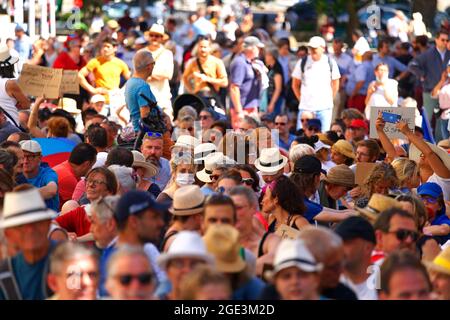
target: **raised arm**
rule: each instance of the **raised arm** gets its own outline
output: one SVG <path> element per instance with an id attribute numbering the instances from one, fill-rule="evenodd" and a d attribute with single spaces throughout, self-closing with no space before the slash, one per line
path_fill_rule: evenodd
<path id="1" fill-rule="evenodd" d="M 375 124 L 379 139 L 380 140 L 384 150 L 386 151 L 387 157 L 389 161 L 390 162 L 391 162 L 397 157 L 395 148 L 391 141 L 384 131 L 385 123 L 386 122 L 382 119 L 382 115 L 380 111 L 376 120 L 376 124 Z"/>
<path id="2" fill-rule="evenodd" d="M 35 101 L 35 102 L 31 110 L 31 111 L 27 124 L 30 133 L 33 137 L 40 138 L 47 137 L 37 125 L 38 121 L 38 114 L 40 106 L 45 99 L 44 97 L 38 97 Z"/>

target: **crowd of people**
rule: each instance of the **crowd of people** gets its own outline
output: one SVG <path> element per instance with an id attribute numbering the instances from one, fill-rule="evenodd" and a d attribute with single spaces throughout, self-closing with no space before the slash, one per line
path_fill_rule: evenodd
<path id="1" fill-rule="evenodd" d="M 356 29 L 353 35 L 353 50 L 340 39 L 316 36 L 293 52 L 292 35 L 282 14 L 267 28 L 255 27 L 251 11 L 247 11 L 238 19 L 216 2 L 189 15 L 187 22 L 168 15 L 164 24 L 153 23 L 150 17 L 133 20 L 127 11 L 121 20 L 109 20 L 98 33 L 77 30 L 62 43 L 53 38 L 32 43 L 22 26 L 16 26 L 16 37 L 0 47 L 0 182 L 1 228 L 0 299 L 14 300 L 27 299 L 258 300 L 348 300 L 431 299 L 450 300 L 450 145 L 448 124 L 450 60 L 448 32 L 441 29 L 431 42 L 423 32 L 398 29 L 392 20 L 388 25 L 388 37 L 378 39 L 376 49 L 371 49 L 364 35 Z M 19 86 L 20 70 L 25 63 L 78 71 L 80 95 L 65 95 L 57 100 L 31 96 Z M 430 123 L 431 133 L 402 119 L 394 125 L 404 138 L 391 139 L 386 132 L 386 122 L 381 113 L 371 120 L 371 107 L 411 107 Z M 59 151 L 58 158 L 49 157 L 48 145 L 58 146 L 61 140 L 73 147 Z M 373 123 L 378 139 L 369 138 L 369 123 Z M 366 169 L 360 182 L 361 167 Z"/>

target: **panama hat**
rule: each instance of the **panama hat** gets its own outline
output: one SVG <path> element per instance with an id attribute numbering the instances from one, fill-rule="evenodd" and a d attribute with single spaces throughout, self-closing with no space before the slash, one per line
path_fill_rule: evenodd
<path id="1" fill-rule="evenodd" d="M 201 163 L 201 161 L 205 160 L 206 156 L 215 152 L 216 150 L 216 145 L 212 143 L 202 143 L 194 148 L 194 162 L 197 163 Z"/>
<path id="2" fill-rule="evenodd" d="M 200 144 L 200 141 L 196 138 L 192 136 L 188 135 L 182 135 L 177 138 L 176 142 L 173 147 L 179 147 L 190 148 L 194 149 L 196 147 Z"/>
<path id="3" fill-rule="evenodd" d="M 210 176 L 213 172 L 213 170 L 219 166 L 221 164 L 225 163 L 225 157 L 223 153 L 221 152 L 217 152 L 209 154 L 205 157 L 204 162 L 204 169 L 196 173 L 197 178 L 201 181 L 207 183 L 211 183 L 212 181 L 210 177 Z"/>
<path id="4" fill-rule="evenodd" d="M 157 175 L 159 171 L 158 168 L 154 165 L 145 160 L 145 158 L 143 154 L 136 150 L 132 150 L 133 156 L 134 161 L 133 162 L 132 167 L 140 167 L 145 169 L 145 176 L 143 177 L 148 178 L 153 177 Z"/>
<path id="5" fill-rule="evenodd" d="M 58 103 L 58 108 L 62 109 L 70 113 L 71 114 L 80 114 L 81 112 L 81 110 L 77 108 L 77 101 L 71 98 L 61 98 Z"/>
<path id="6" fill-rule="evenodd" d="M 450 246 L 448 246 L 436 256 L 434 260 L 430 262 L 431 261 L 426 261 L 425 264 L 430 271 L 432 271 L 445 274 L 450 275 Z"/>
<path id="7" fill-rule="evenodd" d="M 247 266 L 240 253 L 241 247 L 239 241 L 239 231 L 231 225 L 214 224 L 209 226 L 204 236 L 204 239 L 207 250 L 210 253 L 215 257 L 216 267 L 218 271 L 226 273 L 237 273 L 243 271 Z"/>
<path id="8" fill-rule="evenodd" d="M 182 231 L 177 233 L 174 240 L 170 246 L 167 252 L 161 254 L 157 259 L 157 263 L 162 269 L 166 269 L 169 261 L 176 258 L 184 258 L 186 257 L 198 259 L 205 261 L 207 264 L 214 265 L 214 260 L 213 256 L 208 253 L 206 249 L 205 244 L 201 236 L 197 232 L 191 231 Z"/>
<path id="9" fill-rule="evenodd" d="M 447 151 L 442 148 L 428 142 L 426 142 L 428 145 L 432 150 L 442 161 L 446 167 L 450 170 L 450 156 Z M 417 163 L 419 163 L 421 152 L 414 144 L 411 144 L 409 150 L 409 159 L 414 161 Z"/>
<path id="10" fill-rule="evenodd" d="M 174 194 L 172 207 L 169 210 L 170 213 L 177 216 L 185 216 L 197 214 L 203 212 L 203 205 L 205 200 L 205 196 L 197 185 L 189 185 L 180 188 L 176 190 Z"/>
<path id="11" fill-rule="evenodd" d="M 47 208 L 44 201 L 37 188 L 33 188 L 28 190 L 15 192 L 9 192 L 5 193 L 2 219 L 0 221 L 0 227 L 2 229 L 24 225 L 51 219 L 56 218 L 57 213 Z"/>
<path id="12" fill-rule="evenodd" d="M 386 210 L 391 208 L 395 208 L 402 209 L 401 204 L 393 198 L 386 196 L 380 194 L 374 193 L 370 199 L 368 204 L 365 208 L 361 208 L 355 207 L 356 211 L 363 217 L 367 219 L 372 223 L 376 220 L 380 213 Z"/>
<path id="13" fill-rule="evenodd" d="M 162 35 L 163 37 L 167 37 L 167 34 L 165 32 L 164 27 L 163 25 L 154 23 L 148 31 L 146 31 L 145 35 L 156 34 Z"/>
<path id="14" fill-rule="evenodd" d="M 260 156 L 255 162 L 255 167 L 264 174 L 275 174 L 286 165 L 288 161 L 287 157 L 283 156 L 280 152 L 278 148 L 266 148 L 261 150 Z"/>
<path id="15" fill-rule="evenodd" d="M 18 62 L 20 57 L 12 56 L 9 49 L 6 45 L 2 44 L 1 46 L 0 44 L 0 66 L 7 66 L 12 65 Z"/>

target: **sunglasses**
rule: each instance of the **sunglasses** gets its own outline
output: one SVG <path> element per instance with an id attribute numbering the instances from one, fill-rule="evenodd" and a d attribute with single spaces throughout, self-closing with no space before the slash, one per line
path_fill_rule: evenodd
<path id="1" fill-rule="evenodd" d="M 244 178 L 246 179 L 242 179 L 242 183 L 247 184 L 245 185 L 252 186 L 254 183 L 254 179 L 252 178 Z"/>
<path id="2" fill-rule="evenodd" d="M 154 34 L 149 34 L 149 37 L 152 38 L 163 38 L 163 36 L 162 35 Z"/>
<path id="3" fill-rule="evenodd" d="M 145 136 L 150 137 L 162 137 L 162 134 L 161 133 L 155 132 L 147 131 L 145 135 Z"/>
<path id="4" fill-rule="evenodd" d="M 415 242 L 417 241 L 419 237 L 419 233 L 415 231 L 403 229 L 400 229 L 396 231 L 391 231 L 388 233 L 394 233 L 399 241 L 405 241 L 410 236 L 414 243 Z"/>
<path id="5" fill-rule="evenodd" d="M 301 122 L 304 123 L 308 121 L 310 119 L 301 119 Z"/>
<path id="6" fill-rule="evenodd" d="M 131 283 L 133 279 L 137 279 L 140 285 L 147 285 L 151 283 L 153 278 L 153 274 L 151 273 L 142 273 L 137 275 L 127 274 L 117 275 L 116 277 L 123 286 L 129 286 Z"/>
<path id="7" fill-rule="evenodd" d="M 288 123 L 280 122 L 275 122 L 275 125 L 279 126 L 277 125 L 281 126 L 284 126 Z"/>
<path id="8" fill-rule="evenodd" d="M 210 175 L 210 179 L 213 180 L 218 180 L 220 176 L 221 175 Z"/>
<path id="9" fill-rule="evenodd" d="M 315 127 L 309 126 L 308 129 L 310 131 L 314 131 L 318 132 L 319 130 L 319 129 Z"/>
<path id="10" fill-rule="evenodd" d="M 426 196 L 422 196 L 420 197 L 423 202 L 426 202 L 430 204 L 433 204 L 437 203 L 438 199 L 431 197 Z"/>

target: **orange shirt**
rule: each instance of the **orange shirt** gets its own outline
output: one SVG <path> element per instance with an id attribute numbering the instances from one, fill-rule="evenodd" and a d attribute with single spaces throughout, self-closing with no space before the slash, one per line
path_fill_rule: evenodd
<path id="1" fill-rule="evenodd" d="M 227 75 L 225 67 L 223 61 L 219 59 L 212 55 L 209 55 L 205 61 L 201 65 L 203 70 L 207 76 L 216 79 L 226 79 Z M 195 57 L 189 61 L 183 74 L 183 81 L 184 83 L 188 82 L 192 84 L 194 89 L 194 93 L 197 93 L 204 88 L 209 86 L 206 82 L 201 81 L 201 79 L 193 76 L 194 72 L 198 72 L 201 73 L 197 63 L 197 58 Z M 217 85 L 213 85 L 213 86 L 217 92 L 221 88 Z"/>

